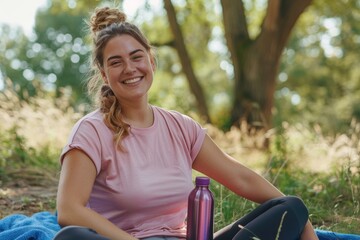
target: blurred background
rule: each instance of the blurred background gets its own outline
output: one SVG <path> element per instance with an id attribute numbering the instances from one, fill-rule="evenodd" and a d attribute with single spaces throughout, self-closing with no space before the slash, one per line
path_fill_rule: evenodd
<path id="1" fill-rule="evenodd" d="M 158 64 L 153 85 L 149 97 L 152 104 L 182 112 L 189 115 L 208 128 L 209 133 L 224 150 L 266 176 L 287 193 L 304 195 L 313 201 L 310 206 L 316 226 L 359 233 L 359 227 L 360 108 L 360 0 L 340 0 L 336 1 L 312 0 L 279 1 L 275 0 L 126 0 L 122 1 L 72 0 L 14 0 L 10 1 L 0 0 L 0 185 L 9 182 L 12 170 L 31 166 L 49 170 L 58 169 L 58 156 L 74 123 L 82 116 L 93 109 L 92 100 L 87 94 L 86 85 L 91 49 L 91 40 L 88 36 L 86 21 L 96 6 L 117 6 L 127 14 L 128 20 L 138 25 L 156 48 Z M 224 213 L 228 203 L 221 201 L 220 212 Z M 219 222 L 227 220 L 222 214 Z"/>

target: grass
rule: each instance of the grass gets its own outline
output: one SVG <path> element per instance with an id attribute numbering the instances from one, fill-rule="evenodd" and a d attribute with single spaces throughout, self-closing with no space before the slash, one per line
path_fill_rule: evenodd
<path id="1" fill-rule="evenodd" d="M 309 209 L 311 220 L 315 227 L 321 229 L 349 233 L 360 234 L 360 171 L 360 124 L 353 122 L 349 129 L 349 133 L 332 137 L 327 137 L 320 133 L 319 129 L 312 131 L 304 126 L 289 126 L 285 124 L 280 134 L 275 132 L 271 136 L 271 145 L 268 152 L 255 147 L 253 143 L 262 141 L 249 140 L 245 132 L 240 129 L 233 129 L 231 133 L 224 133 L 213 129 L 209 131 L 212 136 L 224 150 L 235 156 L 257 171 L 288 195 L 296 195 L 301 197 Z M 240 199 L 228 190 L 213 181 L 211 188 L 216 197 L 215 225 L 217 229 L 246 214 L 256 207 L 254 203 Z M 263 134 L 255 137 L 263 139 Z"/>
<path id="2" fill-rule="evenodd" d="M 222 149 L 226 152 L 264 176 L 286 194 L 301 196 L 308 207 L 310 212 L 310 217 L 315 227 L 322 229 L 349 233 L 360 234 L 360 200 L 360 124 L 353 121 L 347 133 L 342 133 L 335 136 L 328 136 L 321 132 L 320 126 L 310 127 L 301 124 L 293 126 L 284 123 L 280 129 L 275 129 L 265 133 L 257 132 L 247 132 L 246 127 L 239 129 L 235 128 L 225 133 L 210 125 L 205 126 L 209 134 Z M 8 169 L 20 169 L 27 167 L 39 169 L 47 174 L 55 175 L 58 170 L 58 157 L 73 124 L 82 116 L 83 112 L 75 110 L 69 106 L 66 97 L 56 99 L 47 95 L 21 100 L 15 92 L 8 90 L 0 94 L 0 183 L 5 181 L 9 176 Z M 215 215 L 215 231 L 246 214 L 256 207 L 254 203 L 238 197 L 216 182 L 211 182 L 211 188 L 216 198 Z M 261 147 L 266 140 L 270 140 L 270 147 L 266 150 Z M 23 198 L 24 204 L 28 204 L 31 199 Z M 55 207 L 55 202 L 50 203 Z"/>

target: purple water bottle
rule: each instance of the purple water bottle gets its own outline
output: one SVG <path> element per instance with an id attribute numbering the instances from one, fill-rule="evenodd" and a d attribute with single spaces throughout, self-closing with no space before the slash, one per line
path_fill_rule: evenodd
<path id="1" fill-rule="evenodd" d="M 209 189 L 210 179 L 206 177 L 196 177 L 195 182 L 196 186 L 189 195 L 188 202 L 187 228 L 187 240 L 213 240 L 213 224 L 214 202 L 213 193 Z"/>

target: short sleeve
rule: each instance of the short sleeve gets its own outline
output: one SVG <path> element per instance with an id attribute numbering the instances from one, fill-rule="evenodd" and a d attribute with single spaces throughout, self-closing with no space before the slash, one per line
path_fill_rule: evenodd
<path id="1" fill-rule="evenodd" d="M 204 128 L 197 122 L 195 120 L 184 114 L 182 114 L 176 111 L 170 111 L 180 126 L 181 131 L 183 136 L 184 136 L 188 150 L 190 153 L 191 160 L 194 161 L 198 154 L 202 146 L 206 133 L 206 129 Z"/>
<path id="2" fill-rule="evenodd" d="M 78 121 L 73 128 L 71 132 L 69 137 L 68 142 L 63 149 L 60 158 L 61 165 L 65 156 L 70 150 L 74 149 L 78 149 L 84 152 L 93 162 L 96 168 L 97 173 L 99 173 L 101 168 L 101 142 L 99 136 L 98 130 L 93 123 L 85 119 Z"/>
<path id="3" fill-rule="evenodd" d="M 197 122 L 189 117 L 185 115 L 184 114 L 185 121 L 187 125 L 187 128 L 189 132 L 189 136 L 191 136 L 191 145 L 190 154 L 193 161 L 194 161 L 198 154 L 203 144 L 206 133 L 206 130 Z"/>

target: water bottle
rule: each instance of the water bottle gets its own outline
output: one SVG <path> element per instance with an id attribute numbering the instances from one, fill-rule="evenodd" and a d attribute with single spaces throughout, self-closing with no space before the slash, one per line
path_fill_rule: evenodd
<path id="1" fill-rule="evenodd" d="M 190 192 L 188 200 L 187 230 L 187 240 L 213 240 L 213 224 L 214 202 L 213 193 L 209 189 L 210 179 L 206 177 L 196 177 L 195 183 L 196 185 L 194 189 Z"/>

